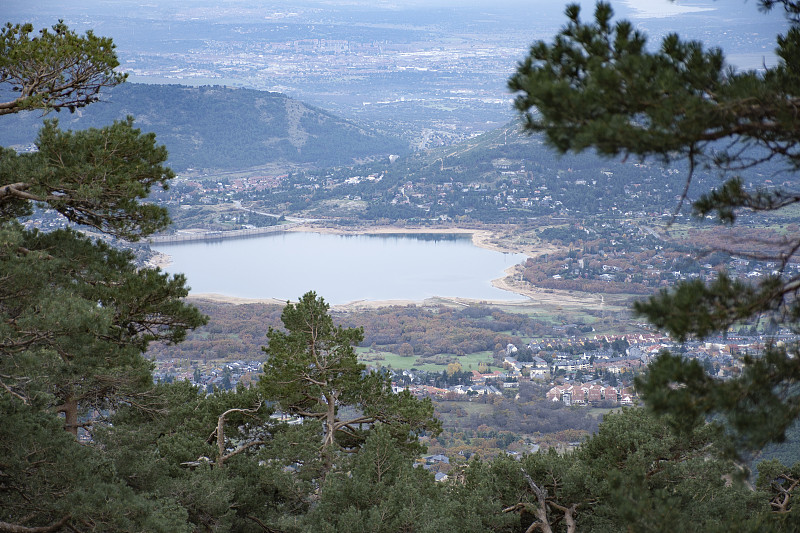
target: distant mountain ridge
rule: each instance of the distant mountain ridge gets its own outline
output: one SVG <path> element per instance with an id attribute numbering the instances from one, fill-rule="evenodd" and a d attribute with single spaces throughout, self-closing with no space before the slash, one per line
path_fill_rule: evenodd
<path id="1" fill-rule="evenodd" d="M 168 164 L 175 170 L 198 169 L 242 169 L 276 162 L 307 163 L 322 166 L 350 164 L 357 160 L 408 152 L 408 146 L 400 139 L 358 125 L 279 93 L 214 86 L 193 87 L 177 85 L 158 85 L 127 83 L 103 92 L 103 101 L 74 112 L 51 113 L 46 118 L 57 118 L 62 129 L 82 129 L 102 126 L 132 114 L 136 125 L 144 131 L 156 133 L 158 143 L 166 145 L 170 155 Z M 25 113 L 6 118 L 0 134 L 0 146 L 25 145 L 34 141 L 42 121 L 40 113 Z"/>

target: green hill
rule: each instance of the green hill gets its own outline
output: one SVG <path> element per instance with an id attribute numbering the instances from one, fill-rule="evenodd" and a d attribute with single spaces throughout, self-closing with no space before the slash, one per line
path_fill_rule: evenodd
<path id="1" fill-rule="evenodd" d="M 175 171 L 190 168 L 227 169 L 242 169 L 276 162 L 309 163 L 320 166 L 349 164 L 356 160 L 407 152 L 409 148 L 401 140 L 347 121 L 282 94 L 216 86 L 191 87 L 176 85 L 155 85 L 127 83 L 104 92 L 103 102 L 73 112 L 51 113 L 47 118 L 58 118 L 62 129 L 81 129 L 101 126 L 131 114 L 142 131 L 155 132 L 159 142 L 167 146 L 170 156 L 169 163 Z M 41 113 L 25 113 L 6 118 L 4 128 L 0 133 L 0 146 L 25 145 L 34 141 L 42 120 Z"/>

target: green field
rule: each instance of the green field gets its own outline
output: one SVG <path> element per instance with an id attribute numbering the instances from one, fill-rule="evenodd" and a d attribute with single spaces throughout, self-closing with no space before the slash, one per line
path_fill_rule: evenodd
<path id="1" fill-rule="evenodd" d="M 369 348 L 356 347 L 356 352 L 360 361 L 374 366 L 389 367 L 393 369 L 404 370 L 414 368 L 428 372 L 440 372 L 446 369 L 446 365 L 442 365 L 418 362 L 417 356 L 405 357 L 388 352 L 374 351 Z M 478 366 L 482 361 L 489 365 L 491 371 L 500 370 L 503 368 L 493 365 L 492 353 L 488 351 L 484 351 L 457 357 L 457 359 L 465 371 L 478 370 Z M 454 354 L 441 354 L 447 357 L 456 357 Z"/>

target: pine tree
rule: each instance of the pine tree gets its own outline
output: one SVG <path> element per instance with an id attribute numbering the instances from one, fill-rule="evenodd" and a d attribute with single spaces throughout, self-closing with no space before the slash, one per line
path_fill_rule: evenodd
<path id="1" fill-rule="evenodd" d="M 281 316 L 286 332 L 270 328 L 268 334 L 269 344 L 262 349 L 269 355 L 259 385 L 266 399 L 276 402 L 279 409 L 290 414 L 321 422 L 320 448 L 323 459 L 323 474 L 330 469 L 333 455 L 340 450 L 357 450 L 363 443 L 370 429 L 376 424 L 384 424 L 396 440 L 396 444 L 418 449 L 417 436 L 426 431 L 439 432 L 439 422 L 433 418 L 433 406 L 430 400 L 417 400 L 407 390 L 396 394 L 392 392 L 390 379 L 382 373 L 367 371 L 365 365 L 358 362 L 353 346 L 363 340 L 363 331 L 359 328 L 346 328 L 334 324 L 326 302 L 312 291 L 302 296 L 297 304 L 287 303 Z"/>
<path id="2" fill-rule="evenodd" d="M 97 448 L 80 446 L 75 439 L 81 429 L 90 437 L 102 414 L 114 410 L 121 402 L 136 406 L 152 387 L 152 363 L 141 356 L 151 341 L 179 342 L 189 329 L 205 323 L 205 317 L 182 300 L 188 293 L 183 276 L 171 277 L 157 269 L 137 267 L 132 254 L 71 229 L 44 232 L 27 228 L 19 219 L 36 215 L 34 208 L 55 210 L 73 225 L 86 225 L 110 237 L 136 240 L 168 225 L 166 210 L 143 202 L 153 186 L 165 187 L 173 173 L 163 165 L 168 155 L 151 134 L 141 134 L 130 119 L 103 128 L 76 132 L 59 130 L 56 121 L 46 121 L 38 136 L 36 152 L 20 154 L 0 147 L 0 394 L 6 446 L 0 474 L 3 504 L 0 508 L 0 531 L 55 531 L 63 527 L 76 529 L 178 531 L 182 513 L 137 495 L 109 473 Z M 124 76 L 113 71 L 118 64 L 111 40 L 88 33 L 80 37 L 60 23 L 32 38 L 32 25 L 6 25 L 0 32 L 0 85 L 9 84 L 13 98 L 0 104 L 0 115 L 35 109 L 47 111 L 80 108 L 98 99 L 101 88 L 124 82 Z"/>
<path id="3" fill-rule="evenodd" d="M 610 4 L 598 2 L 593 22 L 582 22 L 578 5 L 566 8 L 568 22 L 551 43 L 536 42 L 509 82 L 527 131 L 543 132 L 547 143 L 562 153 L 593 149 L 603 155 L 689 161 L 684 200 L 696 168 L 705 167 L 723 174 L 724 182 L 695 201 L 691 207 L 698 217 L 715 214 L 721 224 L 732 225 L 743 211 L 768 212 L 780 210 L 800 202 L 800 192 L 781 189 L 745 188 L 745 175 L 762 164 L 780 165 L 795 183 L 800 169 L 800 21 L 800 4 L 795 0 L 760 0 L 761 10 L 783 7 L 789 24 L 785 34 L 777 36 L 778 64 L 761 72 L 728 69 L 722 51 L 672 34 L 665 37 L 656 51 L 649 51 L 645 36 L 626 20 L 613 22 Z M 738 446 L 757 448 L 767 442 L 783 440 L 786 428 L 800 415 L 800 355 L 798 345 L 771 343 L 762 353 L 746 358 L 741 377 L 723 382 L 708 375 L 698 363 L 665 352 L 651 366 L 647 377 L 638 383 L 647 404 L 658 412 L 673 412 L 684 429 L 714 415 L 736 434 Z M 794 332 L 800 331 L 800 276 L 790 268 L 800 249 L 800 235 L 788 234 L 768 252 L 753 254 L 754 259 L 775 261 L 777 270 L 757 283 L 746 283 L 724 275 L 708 285 L 698 281 L 684 282 L 635 305 L 635 311 L 679 340 L 707 338 L 749 318 L 771 321 Z"/>

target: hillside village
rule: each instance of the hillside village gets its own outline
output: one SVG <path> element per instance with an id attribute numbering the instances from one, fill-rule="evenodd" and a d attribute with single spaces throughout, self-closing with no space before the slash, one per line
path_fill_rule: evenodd
<path id="1" fill-rule="evenodd" d="M 666 349 L 697 361 L 710 374 L 723 380 L 738 376 L 743 368 L 743 356 L 763 350 L 767 337 L 733 332 L 702 342 L 676 343 L 673 339 L 658 333 L 570 336 L 533 339 L 526 343 L 510 343 L 492 358 L 500 367 L 481 364 L 478 369 L 464 369 L 459 362 L 443 365 L 441 371 L 410 369 L 393 369 L 372 361 L 365 361 L 370 371 L 389 372 L 394 393 L 407 390 L 417 397 L 432 399 L 439 415 L 446 421 L 446 432 L 427 444 L 433 454 L 417 460 L 417 465 L 435 474 L 437 482 L 445 482 L 472 453 L 480 453 L 487 458 L 503 454 L 519 459 L 527 452 L 552 447 L 562 451 L 576 448 L 597 423 L 594 417 L 622 407 L 642 405 L 632 382 L 656 355 Z M 163 382 L 188 381 L 207 392 L 251 386 L 261 375 L 263 362 L 259 360 L 194 360 L 156 359 L 155 380 Z M 778 332 L 770 338 L 775 342 L 795 341 L 796 336 L 788 332 Z M 278 412 L 276 420 L 297 425 L 302 420 Z M 557 416 L 550 422 L 535 422 L 531 410 L 538 416 Z M 502 422 L 508 410 L 519 412 Z"/>
<path id="2" fill-rule="evenodd" d="M 472 370 L 468 372 L 458 369 L 451 373 L 445 370 L 440 373 L 418 370 L 393 370 L 367 365 L 374 370 L 386 370 L 391 374 L 393 389 L 397 392 L 406 389 L 420 397 L 467 401 L 483 395 L 513 395 L 521 382 L 537 382 L 551 386 L 545 396 L 547 400 L 577 406 L 604 406 L 635 405 L 637 398 L 631 379 L 643 370 L 651 359 L 665 349 L 675 350 L 688 358 L 695 359 L 715 376 L 723 379 L 736 376 L 742 367 L 741 357 L 748 353 L 756 353 L 763 349 L 764 337 L 733 334 L 703 342 L 688 342 L 681 345 L 658 333 L 615 336 L 598 336 L 569 339 L 553 339 L 531 342 L 521 348 L 509 343 L 502 357 L 503 370 L 486 371 Z M 176 360 L 156 360 L 156 381 L 187 380 L 211 393 L 215 389 L 231 389 L 240 384 L 248 386 L 258 379 L 263 364 L 258 360 L 222 362 L 212 362 Z M 609 346 L 627 346 L 622 352 L 609 349 L 580 350 L 584 345 L 602 343 Z M 787 333 L 773 338 L 780 342 L 795 339 L 793 335 Z M 449 374 L 457 384 L 443 383 L 442 374 Z M 552 350 L 555 345 L 561 346 L 563 350 Z"/>

